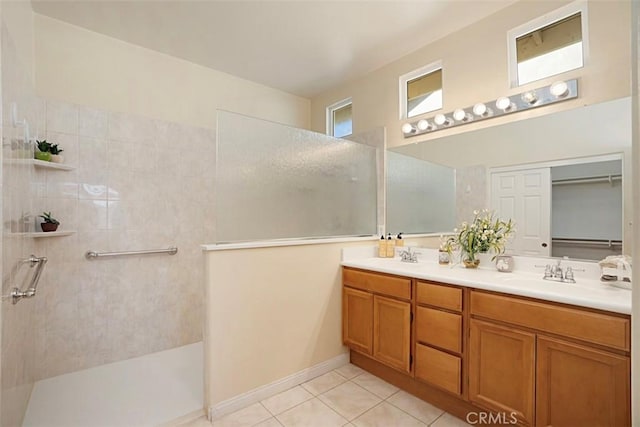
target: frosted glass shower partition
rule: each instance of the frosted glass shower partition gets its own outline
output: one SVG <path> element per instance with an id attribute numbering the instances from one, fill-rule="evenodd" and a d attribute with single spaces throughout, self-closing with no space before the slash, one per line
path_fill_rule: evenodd
<path id="1" fill-rule="evenodd" d="M 376 149 L 365 145 L 234 113 L 219 111 L 217 121 L 216 192 L 216 242 L 231 242 L 282 239 L 372 235 L 377 233 L 377 214 Z"/>
<path id="2" fill-rule="evenodd" d="M 388 231 L 410 233 L 428 233 L 451 232 L 455 226 L 455 169 L 397 153 L 387 150 L 387 209 L 386 214 Z"/>

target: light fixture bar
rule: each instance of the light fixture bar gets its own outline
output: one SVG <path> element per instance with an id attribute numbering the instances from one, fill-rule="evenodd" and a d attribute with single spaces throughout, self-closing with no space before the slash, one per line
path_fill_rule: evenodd
<path id="1" fill-rule="evenodd" d="M 471 123 L 502 116 L 516 112 L 553 104 L 578 97 L 578 86 L 577 79 L 555 82 L 550 85 L 526 91 L 506 97 L 500 97 L 496 100 L 483 103 L 479 103 L 469 107 L 445 114 L 440 113 L 433 117 L 412 122 L 405 122 L 402 127 L 403 138 L 408 138 Z"/>

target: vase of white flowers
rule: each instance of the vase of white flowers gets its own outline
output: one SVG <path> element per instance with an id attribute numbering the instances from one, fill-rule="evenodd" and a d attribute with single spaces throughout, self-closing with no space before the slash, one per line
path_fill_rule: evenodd
<path id="1" fill-rule="evenodd" d="M 462 263 L 468 268 L 477 268 L 480 263 L 478 258 L 478 254 L 493 251 L 496 255 L 504 253 L 506 243 L 515 231 L 514 224 L 510 218 L 507 222 L 498 218 L 494 218 L 494 213 L 486 209 L 479 211 L 474 211 L 474 219 L 471 223 L 463 222 L 459 228 L 454 229 L 455 234 L 454 239 L 456 248 L 460 250 Z M 495 255 L 491 260 L 495 259 Z"/>

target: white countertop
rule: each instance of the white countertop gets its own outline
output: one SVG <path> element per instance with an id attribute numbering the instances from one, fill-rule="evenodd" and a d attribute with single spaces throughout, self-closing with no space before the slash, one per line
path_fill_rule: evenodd
<path id="1" fill-rule="evenodd" d="M 418 263 L 401 262 L 399 258 L 378 258 L 372 256 L 372 251 L 362 249 L 357 253 L 343 254 L 343 266 L 464 286 L 472 288 L 487 290 L 592 308 L 625 314 L 631 314 L 631 291 L 600 282 L 596 263 L 573 261 L 566 261 L 566 264 L 578 268 L 583 268 L 587 271 L 580 274 L 576 272 L 576 284 L 548 281 L 542 279 L 544 269 L 537 271 L 533 268 L 525 270 L 517 270 L 518 262 L 524 267 L 533 267 L 532 263 L 536 262 L 549 263 L 549 260 L 532 258 L 516 257 L 516 271 L 509 273 L 498 272 L 492 264 L 475 269 L 468 269 L 461 265 L 452 265 L 442 266 L 437 263 L 437 251 L 426 249 L 419 249 L 423 254 Z"/>

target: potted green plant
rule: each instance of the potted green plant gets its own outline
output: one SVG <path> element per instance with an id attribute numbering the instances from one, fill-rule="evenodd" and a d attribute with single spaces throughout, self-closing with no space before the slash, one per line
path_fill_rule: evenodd
<path id="1" fill-rule="evenodd" d="M 35 153 L 35 159 L 43 161 L 51 161 L 51 154 L 50 150 L 52 145 L 45 140 L 39 141 L 36 140 L 37 146 Z"/>
<path id="2" fill-rule="evenodd" d="M 43 232 L 51 232 L 56 231 L 60 223 L 59 221 L 52 216 L 51 212 L 43 212 L 43 214 L 39 215 L 39 216 L 45 220 L 42 224 L 41 222 L 41 227 Z"/>
<path id="3" fill-rule="evenodd" d="M 58 147 L 58 144 L 52 144 L 50 148 L 51 158 L 51 162 L 58 163 L 62 163 L 64 162 L 64 158 L 60 153 L 64 151 L 64 150 Z"/>

